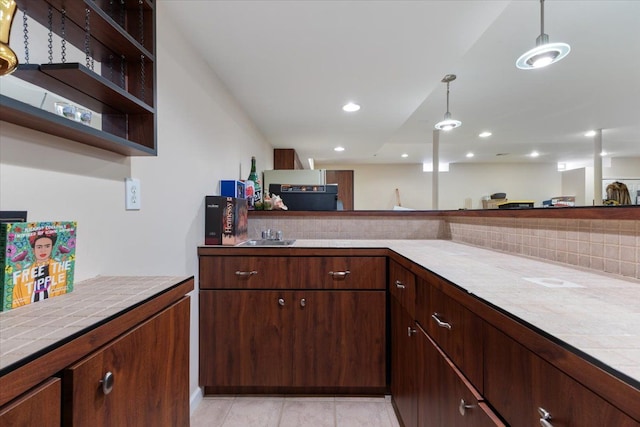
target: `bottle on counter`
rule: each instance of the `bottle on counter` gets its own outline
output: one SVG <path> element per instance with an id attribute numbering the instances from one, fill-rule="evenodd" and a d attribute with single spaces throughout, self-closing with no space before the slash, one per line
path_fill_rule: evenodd
<path id="1" fill-rule="evenodd" d="M 251 168 L 249 176 L 247 180 L 253 182 L 253 200 L 248 200 L 248 204 L 250 209 L 254 209 L 256 204 L 256 203 L 261 204 L 262 200 L 262 191 L 260 183 L 256 170 L 256 161 L 255 156 L 251 156 Z M 249 199 L 249 194 L 247 198 Z"/>

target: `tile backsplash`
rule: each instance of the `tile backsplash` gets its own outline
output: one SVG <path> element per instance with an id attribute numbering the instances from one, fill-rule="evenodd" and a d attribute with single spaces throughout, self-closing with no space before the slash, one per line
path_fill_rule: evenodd
<path id="1" fill-rule="evenodd" d="M 460 216 L 443 217 L 425 216 L 360 216 L 328 217 L 320 214 L 316 216 L 290 217 L 251 217 L 249 223 L 249 238 L 260 238 L 261 231 L 269 228 L 283 231 L 284 238 L 305 239 L 443 239 L 492 249 L 640 279 L 640 220 L 611 220 L 527 218 L 468 217 Z"/>
<path id="2" fill-rule="evenodd" d="M 441 237 L 454 241 L 567 264 L 640 279 L 640 220 L 606 220 L 495 218 L 447 217 L 449 235 Z"/>

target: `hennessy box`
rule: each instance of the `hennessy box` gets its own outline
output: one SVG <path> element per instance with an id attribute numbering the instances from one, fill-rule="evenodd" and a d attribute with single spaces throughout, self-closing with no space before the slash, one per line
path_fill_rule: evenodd
<path id="1" fill-rule="evenodd" d="M 233 180 L 220 180 L 220 195 L 222 196 L 240 198 L 246 198 L 245 189 L 245 183 L 241 181 Z"/>
<path id="2" fill-rule="evenodd" d="M 205 245 L 235 245 L 243 242 L 248 239 L 248 211 L 247 200 L 243 198 L 220 196 L 205 196 Z"/>

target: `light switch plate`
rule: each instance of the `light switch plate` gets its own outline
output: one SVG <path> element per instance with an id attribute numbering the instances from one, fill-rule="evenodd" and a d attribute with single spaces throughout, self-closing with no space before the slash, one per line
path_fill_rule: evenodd
<path id="1" fill-rule="evenodd" d="M 140 180 L 135 178 L 125 178 L 125 210 L 140 210 L 141 206 L 140 193 Z"/>

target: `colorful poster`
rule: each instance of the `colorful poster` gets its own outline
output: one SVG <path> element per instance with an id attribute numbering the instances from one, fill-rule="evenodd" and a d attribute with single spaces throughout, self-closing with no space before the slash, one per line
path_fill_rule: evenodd
<path id="1" fill-rule="evenodd" d="M 2 288 L 2 303 L 0 311 L 4 311 L 33 303 L 64 294 L 72 291 L 74 274 L 77 224 L 75 221 L 58 221 L 56 222 L 20 222 L 0 224 L 0 242 L 4 255 L 0 260 L 1 264 L 1 269 L 4 273 Z"/>

